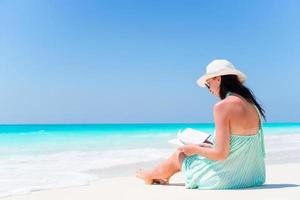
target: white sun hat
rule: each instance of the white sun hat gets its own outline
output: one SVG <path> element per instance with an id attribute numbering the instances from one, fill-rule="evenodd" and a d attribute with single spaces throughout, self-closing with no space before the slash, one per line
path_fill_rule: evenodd
<path id="1" fill-rule="evenodd" d="M 233 64 L 227 60 L 223 59 L 217 59 L 219 60 L 214 60 L 207 65 L 206 69 L 206 73 L 197 80 L 197 84 L 201 87 L 205 87 L 205 84 L 208 79 L 218 76 L 225 75 L 237 75 L 241 83 L 243 83 L 246 79 L 247 78 L 245 74 L 235 68 Z"/>

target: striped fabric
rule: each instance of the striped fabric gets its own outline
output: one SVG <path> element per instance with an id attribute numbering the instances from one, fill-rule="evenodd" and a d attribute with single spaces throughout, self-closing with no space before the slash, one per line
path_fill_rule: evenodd
<path id="1" fill-rule="evenodd" d="M 262 185 L 265 181 L 266 176 L 265 163 L 264 159 L 265 157 L 265 150 L 261 116 L 256 106 L 254 106 L 259 114 L 260 120 L 260 128 L 256 135 L 246 136 L 242 136 L 231 134 L 230 139 L 230 151 L 226 160 L 222 161 L 217 161 L 211 160 L 196 154 L 185 158 L 182 164 L 182 171 L 185 176 L 185 187 L 191 189 L 234 189 L 258 186 Z M 215 137 L 213 137 L 213 142 L 215 145 Z M 232 93 L 227 93 L 227 96 Z"/>

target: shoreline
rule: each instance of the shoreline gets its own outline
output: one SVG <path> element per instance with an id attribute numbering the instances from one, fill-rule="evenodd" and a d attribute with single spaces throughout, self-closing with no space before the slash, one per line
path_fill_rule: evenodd
<path id="1" fill-rule="evenodd" d="M 145 185 L 143 181 L 135 177 L 134 175 L 121 177 L 105 178 L 99 180 L 91 181 L 86 185 L 65 187 L 63 188 L 39 190 L 24 194 L 8 196 L 0 198 L 4 200 L 34 200 L 41 199 L 45 200 L 56 199 L 70 199 L 74 200 L 89 199 L 126 199 L 131 199 L 135 200 L 142 199 L 157 199 L 157 200 L 170 198 L 179 199 L 189 198 L 190 199 L 198 199 L 202 197 L 213 199 L 227 198 L 236 199 L 251 199 L 255 198 L 264 199 L 297 199 L 300 195 L 300 174 L 297 172 L 300 167 L 300 163 L 288 164 L 270 164 L 266 165 L 267 171 L 267 178 L 265 184 L 259 187 L 239 189 L 235 190 L 207 190 L 185 189 L 184 184 L 184 179 L 182 173 L 175 174 L 170 180 L 170 185 Z"/>
<path id="2" fill-rule="evenodd" d="M 62 154 L 55 155 L 36 157 L 29 157 L 22 160 L 17 157 L 18 162 L 6 163 L 4 158 L 2 161 L 3 169 L 10 169 L 12 164 L 17 167 L 12 175 L 3 173 L 2 186 L 1 188 L 2 192 L 0 199 L 22 195 L 25 195 L 41 191 L 56 190 L 56 189 L 78 187 L 87 186 L 94 182 L 101 181 L 104 179 L 113 179 L 117 182 L 118 178 L 127 177 L 133 177 L 136 171 L 140 168 L 145 169 L 149 169 L 165 159 L 176 148 L 169 146 L 168 148 L 164 148 L 163 152 L 157 148 L 152 148 L 156 151 L 146 151 L 146 153 L 150 156 L 151 160 L 147 160 L 138 159 L 131 163 L 125 163 L 101 168 L 102 163 L 102 159 L 99 159 L 98 155 L 103 155 L 96 152 L 91 153 L 83 151 L 73 152 L 62 152 Z M 300 157 L 299 150 L 300 134 L 296 135 L 284 135 L 279 136 L 275 135 L 265 137 L 266 153 L 267 153 L 265 161 L 267 167 L 272 167 L 274 165 L 279 165 L 286 164 L 292 166 L 296 164 L 300 164 Z M 122 154 L 119 159 L 125 159 L 126 162 L 129 156 L 140 156 L 140 158 L 144 158 L 145 151 L 137 151 L 139 149 L 134 149 L 134 153 L 130 150 Z M 74 169 L 66 164 L 70 165 L 71 162 L 76 165 L 81 164 L 86 164 L 83 170 Z M 56 171 L 51 171 L 54 176 L 47 177 L 50 173 L 42 173 L 46 170 L 51 170 L 56 169 Z M 32 180 L 36 181 L 43 180 L 41 182 L 47 184 L 41 185 L 34 185 Z M 43 165 L 45 159 L 49 164 L 54 163 L 53 167 L 47 167 L 44 163 Z M 60 166 L 70 167 L 71 170 L 66 171 Z M 68 158 L 73 158 L 64 162 L 63 158 Z M 113 155 L 121 152 L 118 149 Z M 41 167 L 34 168 L 38 163 Z M 157 155 L 153 161 L 153 154 Z M 31 167 L 24 171 L 24 167 Z M 59 168 L 54 168 L 59 164 Z M 56 172 L 61 175 L 57 176 Z M 93 165 L 94 161 L 97 165 Z M 4 180 L 12 180 L 9 182 Z"/>

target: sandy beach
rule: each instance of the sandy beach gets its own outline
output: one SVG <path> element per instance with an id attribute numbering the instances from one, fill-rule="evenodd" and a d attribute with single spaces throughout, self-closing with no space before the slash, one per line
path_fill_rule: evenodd
<path id="1" fill-rule="evenodd" d="M 300 175 L 299 171 L 300 165 L 299 144 L 299 134 L 294 135 L 275 136 L 266 136 L 266 145 L 267 149 L 266 164 L 266 182 L 262 187 L 233 190 L 206 190 L 186 189 L 184 185 L 184 179 L 183 174 L 179 173 L 170 178 L 170 185 L 145 185 L 143 181 L 135 177 L 135 171 L 140 168 L 145 169 L 149 169 L 165 159 L 159 159 L 159 160 L 120 165 L 114 167 L 93 169 L 85 171 L 85 173 L 98 177 L 98 179 L 82 185 L 62 187 L 57 184 L 57 188 L 34 189 L 29 194 L 27 191 L 22 193 L 0 198 L 4 200 L 32 200 L 73 199 L 71 200 L 100 199 L 110 200 L 119 199 L 147 199 L 151 200 L 170 199 L 197 199 L 201 198 L 218 199 L 222 198 L 239 199 L 276 199 L 293 200 L 299 199 L 300 193 Z M 76 160 L 77 164 L 82 160 Z M 41 170 L 45 168 L 39 168 L 35 170 Z M 44 180 L 47 180 L 52 177 L 48 177 Z M 84 153 L 85 157 L 89 155 Z M 29 174 L 28 177 L 34 177 Z M 172 152 L 172 147 L 169 152 Z M 59 177 L 53 177 L 56 179 Z"/>
<path id="2" fill-rule="evenodd" d="M 187 197 L 191 199 L 197 199 L 202 196 L 212 199 L 223 197 L 234 199 L 251 199 L 255 198 L 264 199 L 296 199 L 300 194 L 300 177 L 298 170 L 300 167 L 300 157 L 299 150 L 300 134 L 274 134 L 265 136 L 266 152 L 267 181 L 263 187 L 238 190 L 193 190 L 185 188 L 183 175 L 179 173 L 171 178 L 170 185 L 166 186 L 158 185 L 145 185 L 142 180 L 135 178 L 135 171 L 139 169 L 150 169 L 165 159 L 174 151 L 174 147 L 169 147 L 165 144 L 168 138 L 165 135 L 157 136 L 155 140 L 152 138 L 151 144 L 160 144 L 154 148 L 149 148 L 149 138 L 151 139 L 150 135 L 146 132 L 143 136 L 135 136 L 142 139 L 147 138 L 144 144 L 148 148 L 136 146 L 130 142 L 126 148 L 126 143 L 123 144 L 122 149 L 101 149 L 97 151 L 93 146 L 94 151 L 79 150 L 75 151 L 76 147 L 72 146 L 72 151 L 61 150 L 55 154 L 51 153 L 49 154 L 45 153 L 40 155 L 12 155 L 7 152 L 6 159 L 2 159 L 0 167 L 1 183 L 0 191 L 3 193 L 0 199 L 22 200 L 41 199 L 74 199 L 76 200 L 83 199 L 166 199 L 170 198 L 179 199 L 183 199 Z M 101 137 L 92 144 L 103 144 L 106 140 Z M 142 144 L 141 141 L 132 136 L 130 140 L 136 144 Z M 89 143 L 84 142 L 77 146 L 88 146 Z M 30 148 L 26 151 L 33 150 L 35 146 L 30 143 Z M 133 149 L 128 149 L 128 147 L 136 147 Z M 85 141 L 76 135 L 81 141 Z M 10 151 L 16 150 L 17 146 Z M 85 131 L 84 136 L 88 135 Z M 47 150 L 46 146 L 42 147 Z M 35 133 L 32 137 L 36 137 Z M 51 137 L 59 137 L 55 135 Z"/>
<path id="3" fill-rule="evenodd" d="M 172 199 L 206 199 L 249 199 L 274 199 L 294 200 L 299 199 L 300 193 L 300 172 L 299 174 L 300 163 L 295 163 L 291 164 L 283 164 L 267 165 L 267 178 L 266 182 L 263 186 L 259 187 L 235 190 L 194 190 L 184 188 L 183 175 L 179 173 L 173 176 L 170 181 L 170 185 L 145 185 L 141 180 L 134 177 L 134 175 L 128 177 L 112 178 L 108 178 L 93 182 L 86 186 L 73 187 L 58 189 L 47 190 L 32 192 L 31 194 L 21 195 L 4 198 L 2 200 L 48 200 L 52 199 L 93 200 L 105 199 L 109 200 L 130 199 L 134 200 L 143 199 L 155 200 Z"/>

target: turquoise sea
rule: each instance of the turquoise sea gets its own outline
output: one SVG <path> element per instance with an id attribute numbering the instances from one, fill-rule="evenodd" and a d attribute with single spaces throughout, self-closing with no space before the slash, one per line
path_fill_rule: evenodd
<path id="1" fill-rule="evenodd" d="M 167 141 L 175 137 L 179 129 L 183 129 L 188 127 L 193 128 L 213 134 L 214 130 L 214 124 L 77 124 L 33 125 L 0 125 L 0 197 L 26 193 L 31 191 L 88 184 L 91 181 L 101 178 L 104 174 L 108 177 L 112 176 L 125 175 L 126 171 L 130 171 L 128 166 L 138 167 L 140 163 L 153 162 L 168 157 L 174 150 L 174 146 L 170 146 Z M 299 153 L 294 154 L 300 150 L 300 123 L 264 123 L 263 127 L 266 140 L 267 152 L 270 158 L 270 162 L 279 162 L 278 158 L 283 151 L 289 152 L 287 160 L 298 159 Z"/>

